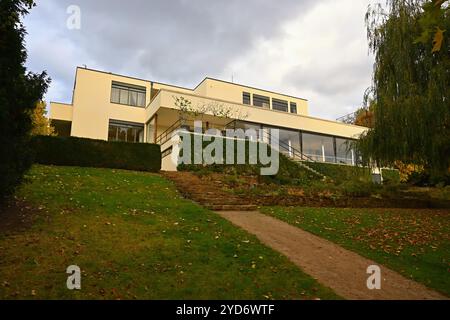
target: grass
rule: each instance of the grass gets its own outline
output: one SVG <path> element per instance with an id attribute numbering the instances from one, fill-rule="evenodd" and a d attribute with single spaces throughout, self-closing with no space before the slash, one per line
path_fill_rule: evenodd
<path id="1" fill-rule="evenodd" d="M 431 288 L 450 296 L 450 210 L 404 209 L 352 209 L 310 208 L 294 207 L 290 208 L 274 207 L 265 207 L 263 212 L 338 244 L 388 267 Z"/>
<path id="2" fill-rule="evenodd" d="M 28 181 L 17 193 L 17 197 L 24 200 L 41 213 L 33 225 L 27 230 L 0 236 L 0 299 L 315 299 L 335 299 L 339 297 L 304 273 L 283 256 L 264 246 L 255 238 L 217 215 L 181 198 L 172 184 L 156 174 L 104 169 L 34 166 L 27 176 Z M 66 267 L 77 264 L 82 270 L 81 291 L 71 291 L 66 288 Z"/>

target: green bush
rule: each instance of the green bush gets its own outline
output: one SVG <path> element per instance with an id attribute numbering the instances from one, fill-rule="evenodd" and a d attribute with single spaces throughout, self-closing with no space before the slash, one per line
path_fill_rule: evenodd
<path id="1" fill-rule="evenodd" d="M 354 180 L 355 181 L 348 181 L 344 182 L 339 186 L 342 192 L 346 195 L 352 197 L 367 197 L 374 193 L 375 191 L 379 191 L 382 187 L 381 185 L 375 184 L 371 182 Z"/>
<path id="2" fill-rule="evenodd" d="M 277 174 L 272 176 L 260 176 L 260 171 L 263 166 L 260 164 L 252 165 L 248 164 L 232 165 L 223 164 L 205 165 L 190 165 L 182 164 L 178 166 L 178 171 L 188 171 L 195 172 L 198 174 L 204 174 L 210 172 L 221 173 L 231 175 L 238 175 L 259 176 L 261 180 L 266 182 L 287 185 L 308 185 L 315 180 L 321 180 L 321 177 L 299 166 L 280 153 L 279 164 L 279 170 Z M 246 154 L 245 155 L 246 161 L 248 163 L 250 144 L 255 142 L 246 141 L 245 150 Z M 227 139 L 222 138 L 224 144 L 223 151 L 226 155 L 227 146 L 226 143 Z M 211 142 L 203 142 L 203 149 L 211 143 L 215 141 L 213 137 Z M 235 163 L 237 157 L 236 152 L 237 148 L 236 141 L 235 142 Z M 192 151 L 191 158 L 192 163 L 194 159 L 194 154 Z M 192 147 L 194 143 L 193 139 L 191 139 Z M 259 148 L 261 144 L 257 144 L 257 148 Z M 183 154 L 181 151 L 181 157 Z"/>
<path id="3" fill-rule="evenodd" d="M 371 172 L 369 168 L 359 167 L 355 166 L 334 164 L 326 163 L 314 162 L 314 163 L 308 161 L 307 165 L 335 181 L 335 182 L 340 183 L 346 181 L 355 181 L 353 180 L 371 182 Z"/>
<path id="4" fill-rule="evenodd" d="M 40 164 L 49 165 L 92 167 L 120 169 L 143 171 L 158 172 L 161 168 L 161 153 L 160 146 L 155 144 L 144 144 L 120 142 L 109 142 L 82 138 L 66 137 L 37 136 L 33 138 L 32 144 L 35 155 L 35 162 Z"/>
<path id="5" fill-rule="evenodd" d="M 392 184 L 396 184 L 400 183 L 400 174 L 398 170 L 392 169 L 382 169 L 382 174 L 384 182 L 385 183 Z"/>

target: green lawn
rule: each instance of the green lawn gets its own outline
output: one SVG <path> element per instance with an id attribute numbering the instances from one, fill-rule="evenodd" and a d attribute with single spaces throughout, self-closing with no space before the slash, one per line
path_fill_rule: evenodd
<path id="1" fill-rule="evenodd" d="M 308 208 L 296 207 L 292 208 L 272 207 L 265 207 L 263 212 L 317 235 L 334 242 L 403 274 L 404 275 L 450 296 L 450 210 L 403 209 L 344 209 L 322 208 Z"/>
<path id="2" fill-rule="evenodd" d="M 322 286 L 295 266 L 283 256 L 264 246 L 253 236 L 235 227 L 215 214 L 189 201 L 181 199 L 171 183 L 155 174 L 103 169 L 35 166 L 27 176 L 28 181 L 17 193 L 17 197 L 25 200 L 42 213 L 37 221 L 28 230 L 0 236 L 0 299 L 214 299 L 334 299 L 338 298 L 331 290 Z M 82 290 L 70 292 L 66 287 L 66 268 L 70 265 L 78 265 L 82 270 Z"/>

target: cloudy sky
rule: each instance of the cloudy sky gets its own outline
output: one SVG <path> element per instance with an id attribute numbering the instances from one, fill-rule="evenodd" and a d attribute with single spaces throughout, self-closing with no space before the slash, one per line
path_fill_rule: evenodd
<path id="1" fill-rule="evenodd" d="M 369 56 L 364 23 L 364 15 L 371 0 L 155 0 L 68 0 L 37 0 L 38 5 L 25 20 L 27 30 L 28 68 L 33 71 L 47 70 L 53 81 L 46 97 L 48 101 L 70 102 L 76 66 L 86 65 L 90 68 L 194 88 L 206 75 L 230 81 L 233 77 L 235 82 L 298 96 L 309 99 L 311 115 L 333 119 L 353 111 L 361 104 L 364 92 L 370 83 L 373 58 Z M 81 27 L 78 31 L 67 28 L 68 15 L 67 10 L 70 5 L 77 5 L 81 10 Z"/>

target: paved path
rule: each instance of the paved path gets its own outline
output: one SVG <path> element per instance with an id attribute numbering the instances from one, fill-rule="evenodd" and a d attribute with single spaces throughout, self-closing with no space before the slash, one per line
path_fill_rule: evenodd
<path id="1" fill-rule="evenodd" d="M 263 243 L 285 255 L 303 270 L 324 285 L 332 289 L 339 295 L 347 299 L 381 299 L 385 300 L 392 299 L 400 300 L 431 299 L 447 299 L 446 297 L 418 283 L 408 279 L 397 273 L 357 254 L 347 250 L 335 244 L 284 222 L 257 212 L 223 212 L 216 212 L 238 226 L 257 236 Z M 366 284 L 369 276 L 366 272 L 369 265 L 378 265 L 381 269 L 381 290 L 369 290 Z"/>

